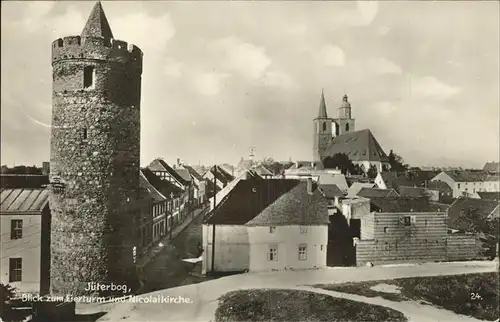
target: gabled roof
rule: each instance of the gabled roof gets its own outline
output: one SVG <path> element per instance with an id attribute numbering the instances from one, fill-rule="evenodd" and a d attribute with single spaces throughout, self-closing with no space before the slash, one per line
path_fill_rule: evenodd
<path id="1" fill-rule="evenodd" d="M 157 158 L 150 163 L 147 168 L 154 172 L 166 172 L 168 173 L 183 185 L 187 185 L 189 182 L 185 180 L 171 167 L 163 160 L 159 158 Z"/>
<path id="2" fill-rule="evenodd" d="M 448 227 L 453 229 L 462 230 L 467 230 L 468 226 L 467 222 L 468 220 L 468 215 L 470 211 L 477 211 L 478 215 L 482 218 L 486 219 L 498 207 L 499 203 L 498 201 L 467 198 L 461 198 L 455 199 L 455 201 L 451 206 L 448 212 Z"/>
<path id="3" fill-rule="evenodd" d="M 297 186 L 300 182 L 299 180 L 273 179 L 267 180 L 259 179 L 240 180 L 236 185 L 224 198 L 217 206 L 210 216 L 205 222 L 206 224 L 227 225 L 241 225 L 245 224 L 260 214 L 262 210 L 281 196 Z"/>
<path id="4" fill-rule="evenodd" d="M 274 174 L 262 164 L 259 164 L 255 166 L 251 169 L 254 171 L 260 176 L 273 176 Z"/>
<path id="5" fill-rule="evenodd" d="M 477 192 L 477 193 L 483 201 L 484 200 L 494 200 L 499 201 L 500 199 L 500 192 Z"/>
<path id="6" fill-rule="evenodd" d="M 483 170 L 483 171 L 488 172 L 500 172 L 500 163 L 498 162 L 488 162 L 484 165 Z"/>
<path id="7" fill-rule="evenodd" d="M 399 187 L 399 193 L 401 197 L 414 197 L 428 196 L 428 191 L 426 188 L 418 187 L 414 187 L 403 186 Z"/>
<path id="8" fill-rule="evenodd" d="M 182 177 L 183 180 L 187 182 L 191 182 L 192 180 L 191 176 L 188 170 L 184 167 L 178 167 L 174 168 L 175 172 L 181 177 Z"/>
<path id="9" fill-rule="evenodd" d="M 499 177 L 490 175 L 488 173 L 482 172 L 471 171 L 463 170 L 455 170 L 453 171 L 444 171 L 450 178 L 456 182 L 471 182 L 494 181 L 498 181 Z"/>
<path id="10" fill-rule="evenodd" d="M 416 198 L 396 197 L 385 197 L 383 198 L 370 198 L 370 207 L 372 212 L 396 213 L 401 212 L 434 212 L 436 209 L 430 206 L 429 198 L 423 197 Z M 444 208 L 441 212 L 445 212 Z"/>
<path id="11" fill-rule="evenodd" d="M 358 192 L 357 196 L 363 197 L 366 198 L 376 198 L 397 197 L 399 196 L 397 192 L 393 189 L 389 189 L 369 188 L 364 187 Z"/>
<path id="12" fill-rule="evenodd" d="M 152 172 L 149 168 L 140 169 L 146 180 L 166 198 L 170 199 L 171 193 L 175 194 L 179 194 L 183 192 L 183 190 L 167 180 L 163 180 Z"/>
<path id="13" fill-rule="evenodd" d="M 436 171 L 407 171 L 405 172 L 384 172 L 380 173 L 381 176 L 388 188 L 392 188 L 398 190 L 401 186 L 416 187 L 423 187 L 430 182 L 430 180 L 436 176 L 440 172 Z"/>
<path id="14" fill-rule="evenodd" d="M 167 197 L 163 196 L 148 180 L 144 174 L 144 171 L 149 171 L 150 173 L 148 174 L 150 177 L 155 175 L 153 173 L 146 169 L 141 169 L 140 174 L 140 186 L 147 195 L 150 198 L 155 202 L 159 202 L 163 201 L 167 199 Z"/>
<path id="15" fill-rule="evenodd" d="M 271 226 L 294 225 L 329 225 L 329 219 L 327 205 L 327 201 L 313 184 L 313 192 L 311 196 L 307 190 L 308 182 L 303 181 L 288 192 L 284 194 L 266 208 L 257 216 L 250 221 L 246 223 L 246 226 Z"/>
<path id="16" fill-rule="evenodd" d="M 0 213 L 39 213 L 48 205 L 49 191 L 47 188 L 29 188 L 25 189 L 21 188 L 16 188 L 12 189 L 0 189 Z"/>
<path id="17" fill-rule="evenodd" d="M 370 183 L 354 182 L 349 188 L 347 191 L 347 196 L 349 197 L 353 197 L 357 196 L 361 189 L 364 188 L 374 188 L 376 185 L 374 183 Z"/>
<path id="18" fill-rule="evenodd" d="M 192 177 L 199 181 L 203 180 L 202 175 L 196 171 L 193 167 L 186 165 L 184 165 L 184 167 L 189 173 Z"/>
<path id="19" fill-rule="evenodd" d="M 113 35 L 107 19 L 101 4 L 100 1 L 97 1 L 92 10 L 84 28 L 81 34 L 81 38 L 88 37 L 97 37 L 110 39 L 113 38 Z"/>
<path id="20" fill-rule="evenodd" d="M 229 164 L 222 164 L 218 166 L 220 167 L 220 168 L 227 173 L 232 176 L 234 176 L 234 172 L 235 170 L 234 166 L 233 166 Z"/>
<path id="21" fill-rule="evenodd" d="M 4 174 L 0 174 L 0 188 L 40 188 L 44 187 L 49 184 L 49 177 L 46 175 L 36 175 Z"/>
<path id="22" fill-rule="evenodd" d="M 224 177 L 224 181 L 228 183 L 234 180 L 235 178 L 234 176 L 222 167 L 221 166 L 217 166 L 217 173 Z"/>
<path id="23" fill-rule="evenodd" d="M 347 191 L 348 189 L 348 185 L 345 176 L 342 174 L 330 174 L 326 173 L 328 174 L 320 174 L 319 176 L 319 180 L 318 180 L 320 185 L 331 185 L 335 184 L 342 191 Z"/>
<path id="24" fill-rule="evenodd" d="M 375 161 L 388 162 L 388 157 L 369 129 L 359 130 L 361 131 L 350 132 L 337 136 L 323 154 L 321 157 L 332 156 L 338 153 L 343 153 L 347 155 L 351 161 Z"/>
<path id="25" fill-rule="evenodd" d="M 340 197 L 344 196 L 344 194 L 336 184 L 332 184 L 322 185 L 320 183 L 319 189 L 320 191 L 323 195 L 324 196 L 329 199 L 332 199 L 336 197 Z"/>
<path id="26" fill-rule="evenodd" d="M 442 181 L 429 181 L 427 184 L 427 188 L 430 190 L 436 190 L 442 193 L 452 192 L 453 190 L 446 182 Z"/>

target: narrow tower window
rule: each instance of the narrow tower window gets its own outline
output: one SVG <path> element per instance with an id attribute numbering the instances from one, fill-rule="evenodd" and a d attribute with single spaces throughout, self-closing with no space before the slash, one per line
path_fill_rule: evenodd
<path id="1" fill-rule="evenodd" d="M 348 132 L 349 130 L 349 126 L 348 122 L 345 126 L 345 131 Z"/>
<path id="2" fill-rule="evenodd" d="M 326 123 L 323 123 L 322 128 L 323 126 L 323 131 L 326 131 Z"/>
<path id="3" fill-rule="evenodd" d="M 89 88 L 94 86 L 94 74 L 95 70 L 93 66 L 88 66 L 84 68 L 84 88 Z"/>
<path id="4" fill-rule="evenodd" d="M 84 128 L 82 131 L 82 136 L 83 140 L 87 140 L 88 138 L 88 132 L 87 128 Z"/>

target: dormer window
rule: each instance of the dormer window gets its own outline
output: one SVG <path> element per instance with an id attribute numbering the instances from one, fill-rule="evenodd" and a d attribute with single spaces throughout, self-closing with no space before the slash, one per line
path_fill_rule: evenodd
<path id="1" fill-rule="evenodd" d="M 84 88 L 92 88 L 94 87 L 95 75 L 95 68 L 92 66 L 86 66 L 84 69 Z"/>
<path id="2" fill-rule="evenodd" d="M 345 126 L 345 131 L 348 132 L 349 130 L 349 126 L 348 122 Z"/>

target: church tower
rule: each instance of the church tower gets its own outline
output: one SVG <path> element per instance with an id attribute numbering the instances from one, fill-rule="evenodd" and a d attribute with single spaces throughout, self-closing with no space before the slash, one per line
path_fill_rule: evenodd
<path id="1" fill-rule="evenodd" d="M 339 109 L 338 110 L 338 119 L 336 119 L 336 135 L 340 135 L 351 132 L 355 132 L 355 121 L 351 115 L 351 105 L 348 100 L 348 96 L 344 94 L 343 100 Z"/>
<path id="2" fill-rule="evenodd" d="M 326 150 L 330 143 L 332 139 L 332 124 L 333 120 L 327 116 L 325 100 L 323 90 L 321 96 L 318 116 L 313 120 L 314 126 L 313 149 L 313 161 L 321 161 L 322 154 Z"/>
<path id="3" fill-rule="evenodd" d="M 86 290 L 89 283 L 124 285 L 134 288 L 136 280 L 135 276 L 134 253 L 137 242 L 137 228 L 139 217 L 136 206 L 139 199 L 140 141 L 140 109 L 142 62 L 143 53 L 138 47 L 119 40 L 115 40 L 100 2 L 97 1 L 80 36 L 70 36 L 55 40 L 52 44 L 53 95 L 50 172 L 51 189 L 49 202 L 51 210 L 51 294 L 56 295 L 106 295 L 110 293 Z"/>

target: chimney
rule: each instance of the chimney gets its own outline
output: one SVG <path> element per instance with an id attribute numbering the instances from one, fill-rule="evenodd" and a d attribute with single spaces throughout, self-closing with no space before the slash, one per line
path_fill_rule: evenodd
<path id="1" fill-rule="evenodd" d="M 181 166 L 180 165 L 180 160 L 181 159 L 177 158 L 177 167 Z"/>
<path id="2" fill-rule="evenodd" d="M 50 163 L 48 162 L 42 162 L 42 175 L 49 175 L 50 171 Z"/>
<path id="3" fill-rule="evenodd" d="M 312 195 L 313 194 L 312 179 L 313 178 L 308 178 L 307 181 L 307 191 L 309 195 Z"/>

